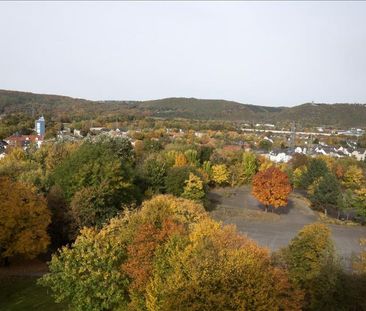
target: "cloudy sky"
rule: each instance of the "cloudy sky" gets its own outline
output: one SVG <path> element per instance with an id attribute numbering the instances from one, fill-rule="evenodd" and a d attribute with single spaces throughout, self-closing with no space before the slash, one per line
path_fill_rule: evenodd
<path id="1" fill-rule="evenodd" d="M 229 2 L 75 2 L 71 3 L 61 2 L 0 2 L 0 89 L 6 89 L 65 95 L 90 99 L 113 99 L 138 100 L 176 97 L 219 98 L 253 104 L 277 106 L 291 106 L 310 101 L 321 102 L 366 102 L 366 2 Z"/>

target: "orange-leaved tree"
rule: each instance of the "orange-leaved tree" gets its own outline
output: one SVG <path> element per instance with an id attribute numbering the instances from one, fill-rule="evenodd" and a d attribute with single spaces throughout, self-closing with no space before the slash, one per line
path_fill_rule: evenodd
<path id="1" fill-rule="evenodd" d="M 265 205 L 265 210 L 267 213 L 268 206 L 272 206 L 276 208 L 286 206 L 288 202 L 288 197 L 292 189 L 287 174 L 283 172 L 279 169 L 275 167 L 271 167 L 267 169 L 259 172 L 254 176 L 252 184 L 252 193 L 261 203 Z"/>

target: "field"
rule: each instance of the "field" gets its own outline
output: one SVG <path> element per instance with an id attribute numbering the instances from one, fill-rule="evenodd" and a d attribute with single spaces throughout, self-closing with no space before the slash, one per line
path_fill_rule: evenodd
<path id="1" fill-rule="evenodd" d="M 21 311 L 26 310 L 45 311 L 52 310 L 52 311 L 67 310 L 64 305 L 54 303 L 50 291 L 43 287 L 37 285 L 37 279 L 47 271 L 47 267 L 43 260 L 18 261 L 14 260 L 9 267 L 0 267 L 0 311 Z"/>
<path id="2" fill-rule="evenodd" d="M 5 311 L 22 311 L 27 310 L 46 311 L 53 310 L 51 311 L 66 310 L 66 308 L 62 305 L 54 303 L 48 290 L 36 284 L 37 277 L 33 276 L 0 276 L 0 310 Z"/>

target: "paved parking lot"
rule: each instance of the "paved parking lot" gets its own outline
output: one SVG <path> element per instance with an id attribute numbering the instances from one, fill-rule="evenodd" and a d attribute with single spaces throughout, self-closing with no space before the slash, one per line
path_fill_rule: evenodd
<path id="1" fill-rule="evenodd" d="M 222 221 L 227 224 L 235 224 L 240 232 L 247 234 L 251 238 L 257 241 L 260 245 L 276 250 L 287 245 L 289 242 L 303 226 L 319 221 L 317 214 L 309 208 L 307 201 L 299 195 L 291 194 L 288 206 L 280 211 L 265 213 L 260 205 L 257 201 L 250 193 L 250 188 L 246 186 L 238 188 L 223 188 L 215 189 L 209 194 L 209 198 L 212 203 L 212 209 L 211 214 L 214 219 Z M 330 227 L 337 252 L 342 259 L 349 259 L 353 255 L 359 253 L 361 249 L 359 243 L 360 238 L 366 238 L 366 227 L 360 226 L 332 225 L 327 225 Z"/>

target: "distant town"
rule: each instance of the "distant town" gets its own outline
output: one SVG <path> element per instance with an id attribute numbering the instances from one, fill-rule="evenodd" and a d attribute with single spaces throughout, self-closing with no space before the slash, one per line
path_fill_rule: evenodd
<path id="1" fill-rule="evenodd" d="M 241 149 L 254 152 L 267 157 L 272 161 L 278 163 L 282 162 L 286 163 L 290 161 L 294 153 L 303 154 L 312 156 L 321 155 L 325 155 L 336 158 L 348 157 L 352 157 L 359 161 L 366 161 L 366 148 L 359 147 L 358 139 L 365 134 L 365 129 L 358 128 L 340 129 L 316 127 L 313 132 L 297 131 L 295 123 L 292 123 L 291 129 L 278 128 L 275 124 L 264 124 L 258 123 L 252 126 L 245 123 L 240 128 L 238 127 L 236 131 L 238 137 L 231 141 L 227 141 L 226 148 Z M 55 138 L 45 139 L 46 129 L 46 120 L 42 115 L 35 123 L 34 133 L 29 135 L 23 135 L 16 133 L 0 141 L 0 158 L 6 157 L 6 147 L 20 147 L 26 150 L 34 145 L 37 149 L 44 143 L 50 143 L 58 141 L 75 141 L 92 138 L 99 135 L 105 135 L 111 137 L 121 137 L 128 138 L 131 142 L 133 146 L 137 140 L 136 133 L 149 132 L 148 128 L 129 130 L 116 127 L 112 129 L 104 127 L 90 127 L 87 132 L 78 129 L 72 128 L 70 123 L 61 123 L 62 130 L 58 131 Z M 180 139 L 192 131 L 179 128 L 171 129 L 167 127 L 163 136 L 172 141 Z M 194 131 L 194 135 L 198 138 L 214 136 L 217 134 L 211 130 L 204 131 Z M 246 140 L 246 135 L 250 135 L 250 140 Z M 260 145 L 261 140 L 265 142 Z M 332 140 L 333 136 L 337 140 Z M 282 142 L 279 146 L 277 142 Z"/>

